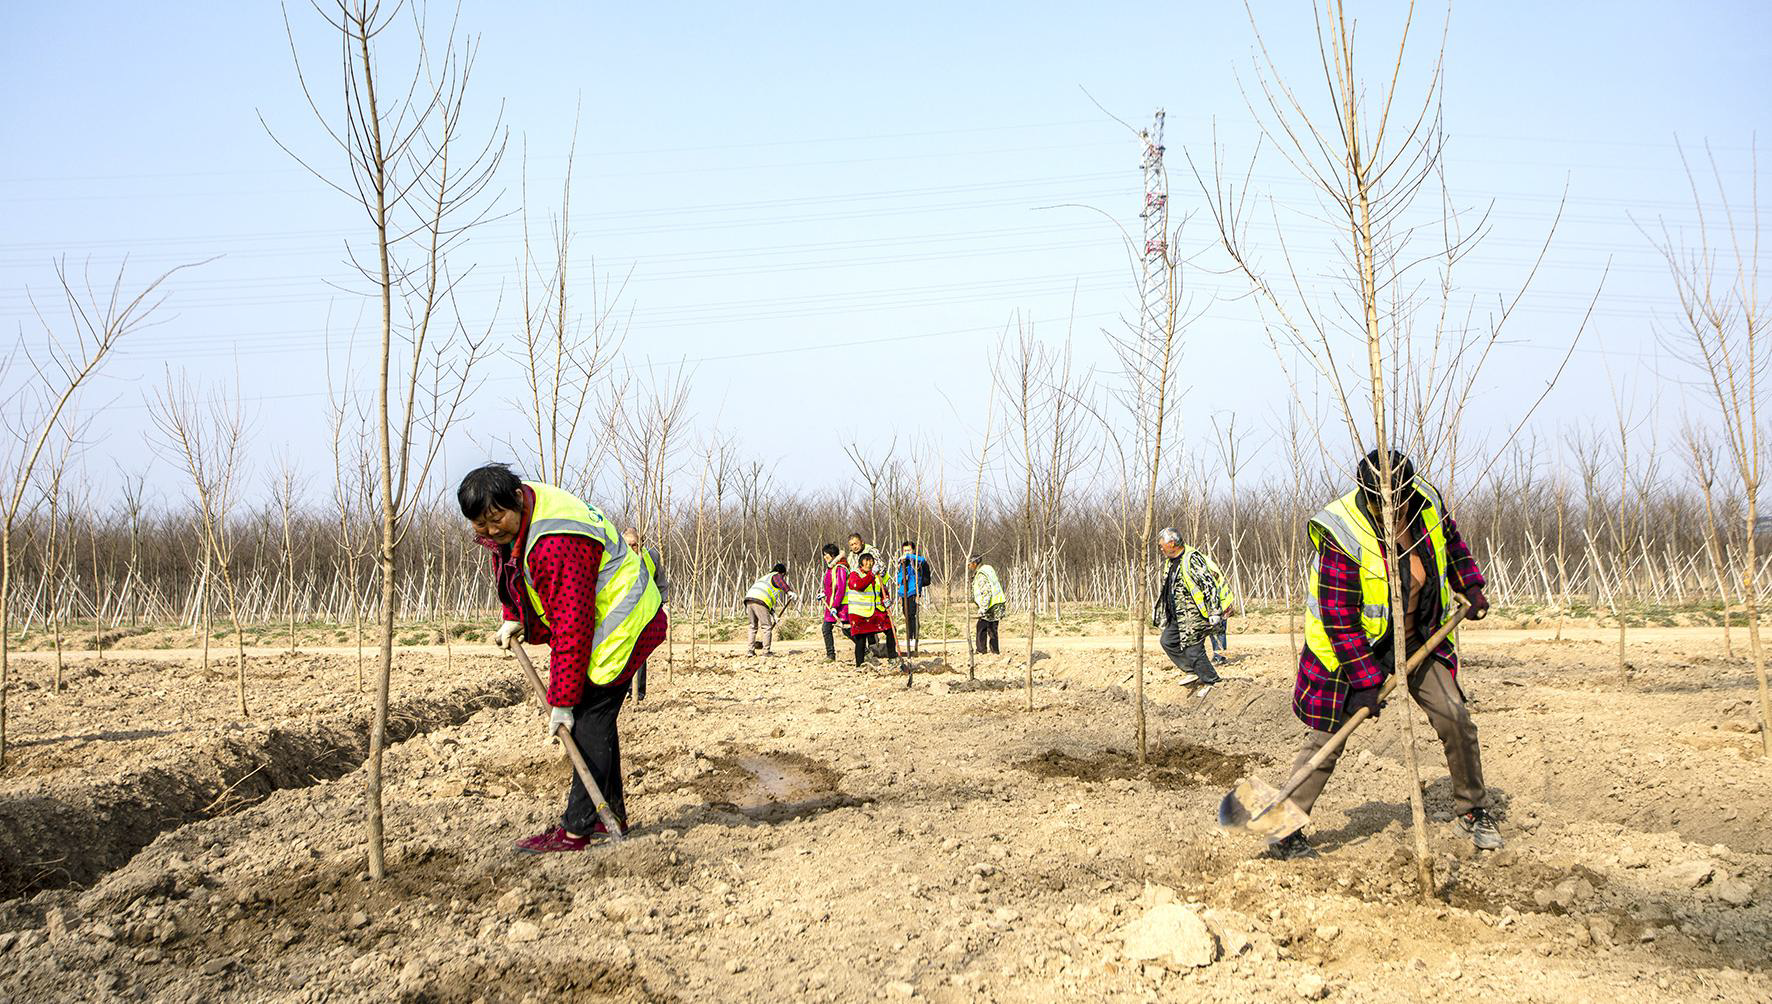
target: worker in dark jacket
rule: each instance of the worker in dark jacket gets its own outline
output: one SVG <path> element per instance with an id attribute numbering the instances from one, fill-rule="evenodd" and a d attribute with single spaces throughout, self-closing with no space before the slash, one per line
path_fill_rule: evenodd
<path id="1" fill-rule="evenodd" d="M 1483 575 L 1436 490 L 1416 474 L 1412 463 L 1401 453 L 1392 451 L 1392 485 L 1398 508 L 1398 535 L 1387 544 L 1383 537 L 1380 455 L 1373 450 L 1358 465 L 1355 488 L 1312 517 L 1308 530 L 1316 551 L 1307 594 L 1305 646 L 1300 653 L 1293 704 L 1295 715 L 1311 729 L 1295 761 L 1294 773 L 1302 769 L 1355 710 L 1365 708 L 1378 717 L 1380 689 L 1397 664 L 1386 554 L 1394 550 L 1403 593 L 1405 653 L 1416 651 L 1452 611 L 1454 591 L 1468 599 L 1471 619 L 1481 619 L 1488 611 Z M 1480 850 L 1502 847 L 1483 776 L 1477 732 L 1457 680 L 1456 635 L 1448 635 L 1406 683 L 1409 692 L 1425 711 L 1446 752 L 1458 825 Z M 1308 815 L 1336 766 L 1340 751 L 1324 760 L 1291 798 Z M 1278 840 L 1272 852 L 1283 859 L 1312 853 L 1301 830 Z"/>
<path id="2" fill-rule="evenodd" d="M 1160 645 L 1182 674 L 1179 681 L 1183 686 L 1195 686 L 1194 696 L 1203 697 L 1219 682 L 1219 677 L 1205 650 L 1205 638 L 1225 622 L 1234 600 L 1228 580 L 1204 551 L 1183 544 L 1179 532 L 1172 526 L 1159 531 L 1158 548 L 1167 560 L 1162 585 L 1152 616 L 1152 624 L 1161 628 Z"/>

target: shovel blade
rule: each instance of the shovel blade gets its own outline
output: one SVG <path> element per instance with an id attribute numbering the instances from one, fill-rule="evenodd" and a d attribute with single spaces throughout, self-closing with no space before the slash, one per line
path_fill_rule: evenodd
<path id="1" fill-rule="evenodd" d="M 1225 795 L 1218 808 L 1218 826 L 1228 830 L 1241 830 L 1275 839 L 1288 835 L 1308 823 L 1309 816 L 1291 799 L 1281 800 L 1279 790 L 1259 778 L 1246 778 Z"/>

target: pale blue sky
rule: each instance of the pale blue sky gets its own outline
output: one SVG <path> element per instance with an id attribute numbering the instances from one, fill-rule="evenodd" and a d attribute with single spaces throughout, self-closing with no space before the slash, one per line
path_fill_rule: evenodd
<path id="1" fill-rule="evenodd" d="M 1213 123 L 1233 155 L 1246 155 L 1254 136 L 1235 74 L 1249 80 L 1251 33 L 1240 3 L 904 5 L 869 10 L 835 4 L 492 4 L 467 0 L 461 17 L 484 43 L 475 88 L 488 125 L 499 98 L 514 136 L 504 206 L 516 208 L 517 143 L 528 140 L 532 194 L 556 192 L 576 103 L 582 101 L 575 207 L 576 253 L 608 275 L 632 271 L 630 361 L 697 359 L 692 410 L 702 428 L 717 421 L 791 484 L 836 485 L 850 478 L 841 445 L 934 436 L 954 462 L 982 416 L 989 346 L 1018 309 L 1056 338 L 1077 291 L 1077 354 L 1107 364 L 1100 328 L 1127 309 L 1125 261 L 1114 234 L 1095 214 L 1050 206 L 1087 203 L 1136 224 L 1138 147 L 1081 92 L 1134 122 L 1165 106 L 1176 209 L 1198 204 L 1180 152 L 1206 152 Z M 326 156 L 297 90 L 277 5 L 251 4 L 11 4 L 0 64 L 0 324 L 36 338 L 24 290 L 47 291 L 55 254 L 107 268 L 127 252 L 137 279 L 179 261 L 226 256 L 173 282 L 164 325 L 138 337 L 108 371 L 89 468 L 140 464 L 145 416 L 140 397 L 168 363 L 211 383 L 227 380 L 253 406 L 260 457 L 287 443 L 310 473 L 326 468 L 322 350 L 329 308 L 339 352 L 358 304 L 337 290 L 343 237 L 362 229 L 354 207 L 298 169 L 258 125 L 260 113 L 297 147 Z M 1486 415 L 1513 416 L 1567 340 L 1609 256 L 1614 269 L 1584 353 L 1544 412 L 1544 428 L 1611 406 L 1606 379 L 1655 367 L 1652 314 L 1670 303 L 1669 282 L 1630 219 L 1691 216 L 1674 140 L 1715 145 L 1731 183 L 1746 186 L 1749 143 L 1767 126 L 1772 10 L 1762 3 L 1464 3 L 1452 14 L 1446 99 L 1451 184 L 1467 206 L 1495 200 L 1495 232 L 1463 277 L 1473 290 L 1501 291 L 1522 277 L 1566 182 L 1570 205 L 1546 266 L 1485 383 Z M 1234 279 L 1199 276 L 1197 288 L 1221 293 L 1189 338 L 1183 419 L 1194 433 L 1226 408 L 1258 427 L 1284 408 L 1287 389 Z M 494 441 L 524 428 L 503 402 L 518 387 L 508 362 L 494 362 L 471 421 L 451 441 L 449 475 L 488 456 L 510 458 Z M 1311 87 L 1315 53 L 1307 4 L 1260 3 L 1267 42 L 1301 85 Z M 469 298 L 480 320 L 515 269 L 515 221 L 489 226 L 465 253 L 480 264 Z M 837 419 L 828 389 L 858 367 L 896 394 L 894 427 L 859 406 Z M 1308 191 L 1273 157 L 1256 177 L 1280 203 L 1309 209 Z M 317 73 L 332 50 L 306 4 L 290 10 Z M 1356 4 L 1375 32 L 1401 5 Z M 1677 392 L 1659 401 L 1669 423 L 1680 405 Z"/>

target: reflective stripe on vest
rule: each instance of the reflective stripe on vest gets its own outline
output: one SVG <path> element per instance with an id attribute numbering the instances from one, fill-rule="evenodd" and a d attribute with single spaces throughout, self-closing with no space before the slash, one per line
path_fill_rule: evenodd
<path id="1" fill-rule="evenodd" d="M 858 589 L 851 587 L 847 588 L 844 603 L 850 616 L 864 619 L 872 616 L 884 606 L 882 584 L 877 575 L 869 586 Z"/>
<path id="2" fill-rule="evenodd" d="M 1325 536 L 1358 564 L 1360 584 L 1360 617 L 1362 630 L 1369 643 L 1380 640 L 1389 628 L 1391 607 L 1384 557 L 1378 535 L 1358 506 L 1359 489 L 1342 496 L 1311 519 L 1309 533 L 1314 548 L 1320 548 Z M 1421 517 L 1438 575 L 1441 610 L 1450 611 L 1452 602 L 1448 566 L 1448 552 L 1443 521 L 1443 504 L 1436 490 L 1419 479 L 1415 484 L 1425 503 Z M 1314 553 L 1310 564 L 1306 605 L 1306 646 L 1331 673 L 1342 665 L 1322 620 L 1320 562 Z M 1448 636 L 1447 645 L 1453 644 L 1456 636 Z"/>
<path id="3" fill-rule="evenodd" d="M 780 587 L 775 585 L 773 580 L 776 573 L 772 572 L 759 579 L 746 594 L 746 600 L 757 600 L 763 603 L 773 612 L 781 610 L 785 591 Z"/>
<path id="4" fill-rule="evenodd" d="M 1209 617 L 1229 608 L 1234 604 L 1235 599 L 1226 577 L 1204 552 L 1189 546 L 1180 557 L 1180 579 L 1199 612 Z M 1208 596 L 1205 589 L 1209 585 L 1213 586 L 1213 596 Z"/>
<path id="5" fill-rule="evenodd" d="M 557 534 L 581 536 L 598 542 L 603 548 L 602 562 L 597 574 L 595 608 L 596 620 L 587 675 L 593 684 L 606 685 L 618 678 L 625 669 L 635 643 L 661 606 L 659 591 L 642 553 L 629 547 L 614 525 L 597 509 L 568 492 L 546 484 L 525 481 L 535 498 L 526 540 L 522 566 L 526 592 L 540 622 L 549 625 L 548 615 L 535 588 L 529 560 L 537 541 L 543 536 Z"/>
<path id="6" fill-rule="evenodd" d="M 1006 604 L 1006 595 L 994 567 L 987 564 L 979 567 L 973 582 L 973 593 L 975 602 L 982 611 L 1001 604 Z"/>

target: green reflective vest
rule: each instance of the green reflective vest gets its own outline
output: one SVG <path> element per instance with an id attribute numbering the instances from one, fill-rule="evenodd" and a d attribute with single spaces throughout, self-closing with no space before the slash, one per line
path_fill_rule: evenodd
<path id="1" fill-rule="evenodd" d="M 885 607 L 882 581 L 876 574 L 871 584 L 861 589 L 847 587 L 845 595 L 845 604 L 849 616 L 857 618 L 869 618 Z"/>
<path id="2" fill-rule="evenodd" d="M 1192 546 L 1185 546 L 1179 558 L 1179 579 L 1203 617 L 1210 618 L 1231 607 L 1235 601 L 1228 579 L 1206 553 Z M 1206 593 L 1211 586 L 1212 596 Z"/>
<path id="3" fill-rule="evenodd" d="M 783 609 L 783 602 L 786 590 L 774 584 L 774 571 L 766 574 L 755 583 L 746 594 L 746 599 L 760 601 L 773 612 Z"/>
<path id="4" fill-rule="evenodd" d="M 628 546 L 617 528 L 599 510 L 566 491 L 546 484 L 525 481 L 535 500 L 525 541 L 522 568 L 527 596 L 542 624 L 549 624 L 547 612 L 534 584 L 529 558 L 540 537 L 564 533 L 596 540 L 603 547 L 602 564 L 597 571 L 595 608 L 596 620 L 587 675 L 594 685 L 608 685 L 621 675 L 640 635 L 661 607 L 659 591 L 640 552 Z"/>
<path id="5" fill-rule="evenodd" d="M 1306 602 L 1306 644 L 1327 670 L 1334 671 L 1341 666 L 1322 618 L 1320 571 L 1315 553 L 1326 537 L 1333 540 L 1338 548 L 1355 560 L 1359 567 L 1362 629 L 1369 643 L 1376 643 L 1389 630 L 1391 613 L 1388 580 L 1379 535 L 1358 505 L 1358 488 L 1336 500 L 1313 517 L 1308 528 L 1313 547 Z M 1438 576 L 1441 610 L 1452 610 L 1451 584 L 1447 574 L 1448 552 L 1443 520 L 1444 505 L 1435 489 L 1418 479 L 1414 485 L 1425 501 L 1422 517 Z"/>
<path id="6" fill-rule="evenodd" d="M 994 567 L 988 564 L 981 564 L 974 575 L 972 587 L 974 600 L 981 613 L 995 606 L 1006 603 L 1006 596 L 1002 585 Z"/>

